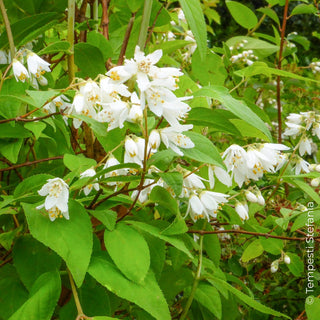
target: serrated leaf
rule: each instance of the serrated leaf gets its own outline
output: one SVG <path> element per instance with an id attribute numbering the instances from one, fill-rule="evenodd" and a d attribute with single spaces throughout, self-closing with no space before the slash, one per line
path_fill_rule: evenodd
<path id="1" fill-rule="evenodd" d="M 38 319 L 45 320 L 50 320 L 55 308 L 59 298 L 61 289 L 61 282 L 59 274 L 56 270 L 55 272 L 48 272 L 43 274 L 36 280 L 31 289 L 29 298 L 8 320 L 34 320 Z"/>
<path id="2" fill-rule="evenodd" d="M 21 197 L 26 194 L 30 194 L 34 193 L 38 190 L 40 190 L 42 186 L 46 183 L 48 179 L 50 179 L 54 178 L 54 176 L 47 174 L 37 174 L 39 175 L 34 175 L 23 180 L 16 188 L 14 192 L 14 198 L 16 199 Z"/>
<path id="3" fill-rule="evenodd" d="M 180 4 L 185 16 L 188 23 L 197 43 L 197 47 L 199 51 L 200 57 L 202 61 L 205 61 L 205 58 L 207 50 L 207 36 L 206 25 L 203 12 L 199 0 L 179 0 Z"/>
<path id="4" fill-rule="evenodd" d="M 28 90 L 26 90 L 26 93 L 32 98 L 34 102 L 34 106 L 38 107 L 39 108 L 41 107 L 53 98 L 58 95 L 59 95 L 59 92 L 57 91 L 52 90 L 48 91 Z"/>
<path id="5" fill-rule="evenodd" d="M 41 50 L 37 53 L 39 55 L 50 54 L 64 52 L 68 52 L 69 48 L 70 50 L 70 46 L 69 42 L 65 41 L 59 41 L 52 43 L 47 46 Z"/>
<path id="6" fill-rule="evenodd" d="M 153 202 L 157 203 L 166 208 L 173 214 L 175 215 L 179 212 L 177 200 L 175 200 L 167 190 L 162 187 L 159 186 L 155 186 L 152 190 L 149 196 L 149 200 Z"/>
<path id="7" fill-rule="evenodd" d="M 232 286 L 228 283 L 218 278 L 213 276 L 214 281 L 225 287 L 225 288 L 233 294 L 239 299 L 245 303 L 249 306 L 263 313 L 273 315 L 279 317 L 284 317 L 288 319 L 292 319 L 290 317 L 286 315 L 261 304 L 257 301 L 256 301 L 247 295 L 238 290 Z"/>
<path id="8" fill-rule="evenodd" d="M 89 77 L 93 79 L 99 74 L 103 74 L 106 71 L 104 63 L 104 59 L 100 49 L 88 43 L 81 42 L 74 45 L 74 55 L 75 63 L 81 71 L 76 74 L 80 77 L 85 78 Z"/>
<path id="9" fill-rule="evenodd" d="M 258 21 L 257 17 L 256 16 L 253 11 L 246 6 L 238 2 L 234 1 L 226 1 L 226 3 L 227 7 L 231 14 L 234 19 L 238 24 L 247 29 L 251 29 L 255 27 L 257 25 Z"/>
<path id="10" fill-rule="evenodd" d="M 13 249 L 13 261 L 20 278 L 29 291 L 39 276 L 44 273 L 52 271 L 59 270 L 61 259 L 55 252 L 48 250 L 48 248 L 33 238 L 29 235 L 25 235 L 27 236 L 20 237 L 16 242 Z"/>
<path id="11" fill-rule="evenodd" d="M 148 246 L 142 235 L 137 231 L 131 227 L 123 223 L 118 223 L 115 229 L 111 231 L 106 230 L 104 234 L 104 240 L 105 246 L 112 259 L 116 265 L 127 278 L 140 284 L 146 276 L 150 266 L 150 255 Z"/>
<path id="12" fill-rule="evenodd" d="M 291 16 L 302 14 L 313 14 L 317 12 L 317 8 L 312 4 L 300 4 L 293 8 L 293 9 L 290 15 Z"/>
<path id="13" fill-rule="evenodd" d="M 171 187 L 175 195 L 179 196 L 181 194 L 183 182 L 183 177 L 181 173 L 179 172 L 164 172 L 158 174 L 164 181 L 169 187 Z"/>
<path id="14" fill-rule="evenodd" d="M 146 276 L 144 281 L 140 284 L 131 281 L 124 277 L 114 264 L 101 254 L 102 255 L 93 256 L 88 271 L 92 277 L 93 277 L 101 284 L 121 298 L 128 300 L 136 304 L 157 319 L 166 320 L 170 320 L 171 318 L 167 303 L 155 279 L 154 275 L 150 272 Z"/>
<path id="15" fill-rule="evenodd" d="M 185 244 L 182 239 L 176 236 L 168 236 L 161 234 L 162 230 L 155 226 L 147 224 L 147 223 L 135 221 L 128 221 L 128 224 L 129 223 L 140 230 L 144 231 L 150 234 L 155 237 L 165 241 L 169 243 L 175 247 L 179 250 L 185 253 L 191 258 L 192 258 L 192 256 L 190 252 L 187 248 Z"/>
<path id="16" fill-rule="evenodd" d="M 194 96 L 207 96 L 215 99 L 219 101 L 226 108 L 238 117 L 264 133 L 268 137 L 269 141 L 272 141 L 272 137 L 268 129 L 265 124 L 243 101 L 233 98 L 228 92 L 227 88 L 220 86 L 207 86 L 194 93 Z"/>
<path id="17" fill-rule="evenodd" d="M 114 230 L 115 224 L 116 224 L 117 214 L 115 211 L 109 210 L 89 210 L 90 214 L 103 223 L 107 228 L 107 229 L 111 231 Z"/>
<path id="18" fill-rule="evenodd" d="M 202 305 L 208 309 L 213 315 L 219 319 L 221 319 L 222 315 L 222 309 L 220 296 L 217 289 L 214 287 L 208 284 L 204 283 L 200 283 L 197 288 L 195 294 L 195 300 L 196 300 Z"/>
<path id="19" fill-rule="evenodd" d="M 64 259 L 78 287 L 80 287 L 84 279 L 89 263 L 91 255 L 93 242 L 92 235 L 92 228 L 90 219 L 85 210 L 80 204 L 73 200 L 69 200 L 69 210 L 70 220 L 63 219 L 57 219 L 52 222 L 47 215 L 36 209 L 35 210 L 36 204 L 22 204 L 27 220 L 31 235 L 39 241 L 53 250 Z"/>
<path id="20" fill-rule="evenodd" d="M 247 262 L 259 256 L 263 253 L 264 250 L 259 239 L 256 239 L 247 246 L 242 255 L 241 259 L 243 262 Z"/>
<path id="21" fill-rule="evenodd" d="M 270 253 L 274 255 L 278 255 L 281 254 L 283 247 L 283 241 L 280 239 L 269 238 L 265 238 L 261 237 L 260 240 L 260 242 L 262 246 L 265 251 Z"/>
<path id="22" fill-rule="evenodd" d="M 184 134 L 191 139 L 195 146 L 189 149 L 183 149 L 184 155 L 185 157 L 202 162 L 219 166 L 225 168 L 223 163 L 219 152 L 211 141 L 206 137 L 201 134 L 194 132 L 185 132 Z"/>

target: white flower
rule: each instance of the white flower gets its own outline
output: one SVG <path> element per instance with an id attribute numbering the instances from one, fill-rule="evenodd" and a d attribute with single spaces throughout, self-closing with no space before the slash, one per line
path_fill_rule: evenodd
<path id="1" fill-rule="evenodd" d="M 72 106 L 68 103 L 67 103 L 69 100 L 66 96 L 62 95 L 57 97 L 50 102 L 45 105 L 44 106 L 43 108 L 44 112 L 51 114 L 51 113 L 55 113 L 57 109 L 60 110 L 66 110 Z"/>
<path id="2" fill-rule="evenodd" d="M 217 235 L 221 240 L 222 241 L 230 240 L 231 238 L 229 234 L 227 233 L 218 233 Z M 222 231 L 226 230 L 223 228 L 225 227 L 221 227 L 217 230 Z"/>
<path id="3" fill-rule="evenodd" d="M 206 214 L 211 216 L 215 218 L 217 213 L 217 209 L 221 209 L 220 203 L 222 205 L 226 202 L 228 202 L 227 197 L 229 197 L 230 196 L 222 193 L 213 192 L 209 191 L 202 191 L 199 196 L 199 198 L 204 208 L 205 208 Z"/>
<path id="4" fill-rule="evenodd" d="M 27 56 L 27 64 L 29 72 L 35 76 L 36 78 L 40 78 L 46 71 L 49 72 L 51 72 L 50 67 L 49 69 L 50 63 L 47 62 L 34 53 L 33 52 L 29 52 Z"/>
<path id="5" fill-rule="evenodd" d="M 247 204 L 243 204 L 237 201 L 235 205 L 235 209 L 239 216 L 242 221 L 250 219 L 249 218 L 248 208 Z"/>
<path id="6" fill-rule="evenodd" d="M 286 123 L 287 127 L 284 132 L 283 134 L 287 136 L 293 136 L 294 139 L 297 135 L 302 133 L 304 129 L 304 127 L 300 125 L 293 123 L 288 122 Z"/>
<path id="7" fill-rule="evenodd" d="M 113 103 L 108 103 L 110 104 L 103 105 L 103 109 L 97 114 L 96 119 L 100 122 L 107 122 L 109 123 L 108 127 L 108 131 L 109 131 L 115 128 L 123 128 L 125 120 L 127 119 L 129 112 L 128 104 L 127 103 L 120 100 Z"/>
<path id="8" fill-rule="evenodd" d="M 80 94 L 82 94 L 83 95 L 86 102 L 88 104 L 93 107 L 95 107 L 98 102 L 98 105 L 101 101 L 101 90 L 97 83 L 90 79 L 83 85 L 81 85 L 80 90 Z"/>
<path id="9" fill-rule="evenodd" d="M 127 169 L 117 169 L 106 173 L 105 176 L 105 178 L 114 177 L 121 175 L 126 175 L 127 173 Z M 115 166 L 120 164 L 120 162 L 111 154 L 107 160 L 103 168 L 104 169 Z M 115 186 L 119 184 L 119 183 L 115 181 L 111 181 L 106 183 L 111 186 Z"/>
<path id="10" fill-rule="evenodd" d="M 129 97 L 131 94 L 128 90 L 126 85 L 114 81 L 110 78 L 105 76 L 100 79 L 101 97 L 101 99 L 103 103 L 108 103 L 115 102 L 121 99 L 119 95 L 126 97 Z"/>
<path id="11" fill-rule="evenodd" d="M 319 123 L 315 123 L 313 124 L 312 135 L 316 135 L 320 140 L 320 125 Z"/>
<path id="12" fill-rule="evenodd" d="M 23 64 L 16 59 L 13 59 L 12 67 L 13 69 L 13 73 L 17 81 L 21 80 L 19 81 L 25 82 L 26 78 L 29 78 L 29 74 L 27 69 L 23 66 Z"/>
<path id="13" fill-rule="evenodd" d="M 303 118 L 301 114 L 290 113 L 289 117 L 288 115 L 287 118 L 288 122 L 293 123 L 299 125 L 302 123 Z"/>
<path id="14" fill-rule="evenodd" d="M 125 70 L 124 66 L 117 66 L 115 67 L 114 67 L 107 72 L 106 75 L 109 76 L 114 83 L 121 83 L 125 82 L 129 79 L 130 79 L 132 75 Z"/>
<path id="15" fill-rule="evenodd" d="M 274 273 L 278 271 L 279 265 L 279 261 L 277 260 L 273 261 L 271 264 L 271 269 L 270 267 L 271 273 Z"/>
<path id="16" fill-rule="evenodd" d="M 308 139 L 307 137 L 304 137 L 300 143 L 299 148 L 299 152 L 300 156 L 302 156 L 306 153 L 310 155 L 311 155 L 312 147 L 312 139 Z"/>
<path id="17" fill-rule="evenodd" d="M 137 137 L 133 137 L 135 138 L 133 139 L 129 137 L 126 137 L 125 143 L 125 147 L 124 162 L 127 163 L 136 163 L 140 165 L 142 168 L 144 157 L 144 152 L 145 140 L 141 138 Z"/>
<path id="18" fill-rule="evenodd" d="M 83 188 L 83 191 L 86 196 L 90 193 L 93 188 L 97 191 L 100 189 L 99 184 L 100 183 L 91 183 L 89 184 Z M 93 168 L 89 169 L 80 174 L 80 178 L 91 177 L 95 176 L 96 174 L 96 172 Z"/>
<path id="19" fill-rule="evenodd" d="M 296 157 L 293 162 L 295 163 L 295 167 L 293 169 L 295 170 L 295 174 L 297 175 L 301 173 L 301 171 L 305 171 L 303 172 L 308 173 L 310 172 L 309 167 L 309 163 L 301 158 L 300 157 Z"/>
<path id="20" fill-rule="evenodd" d="M 168 127 L 160 130 L 160 134 L 162 142 L 164 143 L 167 148 L 170 148 L 175 152 L 181 156 L 183 156 L 183 152 L 177 147 L 184 148 L 192 148 L 194 147 L 194 143 L 185 135 L 181 133 L 183 132 L 192 129 L 193 125 L 179 125 L 172 127 Z"/>
<path id="21" fill-rule="evenodd" d="M 224 153 L 222 157 L 225 158 L 224 162 L 228 170 L 228 171 L 232 171 L 232 177 L 233 175 L 235 182 L 240 186 L 238 187 L 242 187 L 243 182 L 244 182 L 248 179 L 247 177 L 248 173 L 247 160 L 246 152 L 243 148 L 239 146 L 234 144 L 227 148 Z"/>
<path id="22" fill-rule="evenodd" d="M 149 77 L 153 70 L 155 64 L 159 61 L 162 56 L 162 50 L 157 50 L 146 56 L 140 49 L 139 46 L 136 46 L 134 55 L 134 59 L 126 60 L 124 65 L 124 69 L 130 76 L 137 75 L 137 83 L 140 90 L 144 91 L 148 88 L 149 84 Z"/>
<path id="23" fill-rule="evenodd" d="M 199 189 L 205 189 L 205 186 L 202 181 L 206 181 L 203 178 L 187 170 L 182 170 L 184 175 L 183 182 L 183 188 L 181 193 L 179 197 L 189 197 L 191 192 L 193 192 Z"/>
<path id="24" fill-rule="evenodd" d="M 287 255 L 284 256 L 284 261 L 286 264 L 290 264 L 291 262 L 291 260 L 289 256 Z"/>
<path id="25" fill-rule="evenodd" d="M 52 221 L 61 213 L 67 219 L 69 219 L 68 208 L 68 204 L 69 194 L 68 185 L 60 178 L 55 178 L 53 179 L 48 179 L 46 184 L 38 191 L 39 195 L 46 196 L 44 205 L 45 209 L 49 212 L 49 216 Z M 38 208 L 43 207 L 43 206 L 39 206 Z"/>
<path id="26" fill-rule="evenodd" d="M 206 211 L 202 203 L 199 198 L 196 194 L 192 194 L 190 198 L 189 199 L 188 207 L 187 210 L 186 215 L 190 214 L 190 216 L 194 222 L 199 219 L 201 218 L 205 218 L 209 220 L 209 216 Z"/>
<path id="27" fill-rule="evenodd" d="M 131 96 L 131 107 L 128 115 L 126 120 L 133 123 L 137 123 L 142 122 L 143 116 L 143 110 L 140 103 L 140 100 L 137 95 L 136 92 L 133 92 Z"/>
<path id="28" fill-rule="evenodd" d="M 313 179 L 312 179 L 310 184 L 311 184 L 312 187 L 318 187 L 320 183 L 320 179 L 319 178 L 315 178 Z"/>
<path id="29" fill-rule="evenodd" d="M 151 152 L 153 152 L 157 151 L 160 145 L 161 141 L 161 139 L 160 134 L 158 130 L 154 129 L 155 130 L 152 130 L 149 136 L 149 138 L 148 143 L 150 148 L 152 149 Z"/>
<path id="30" fill-rule="evenodd" d="M 218 166 L 208 165 L 208 173 L 210 188 L 213 189 L 215 184 L 214 174 L 217 177 L 220 182 L 229 187 L 231 187 L 232 183 L 232 180 L 228 173 L 222 168 Z"/>

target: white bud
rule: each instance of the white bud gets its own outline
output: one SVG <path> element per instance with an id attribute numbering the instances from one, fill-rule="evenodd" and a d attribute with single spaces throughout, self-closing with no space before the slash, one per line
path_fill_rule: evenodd
<path id="1" fill-rule="evenodd" d="M 311 186 L 314 187 L 318 187 L 320 182 L 319 183 L 319 178 L 315 178 L 311 180 Z"/>
<path id="2" fill-rule="evenodd" d="M 270 270 L 271 270 L 271 273 L 274 273 L 278 271 L 279 266 L 279 262 L 280 261 L 276 260 L 272 262 Z"/>
<path id="3" fill-rule="evenodd" d="M 263 196 L 262 197 L 261 192 L 257 197 L 258 201 L 257 202 L 259 205 L 264 206 L 265 204 L 265 200 Z"/>
<path id="4" fill-rule="evenodd" d="M 250 191 L 246 190 L 245 193 L 246 199 L 250 202 L 256 203 L 258 202 L 258 198 Z"/>
<path id="5" fill-rule="evenodd" d="M 285 255 L 284 260 L 284 261 L 286 264 L 290 264 L 291 262 L 291 260 L 289 256 L 287 255 Z"/>
<path id="6" fill-rule="evenodd" d="M 152 130 L 149 137 L 149 144 L 152 149 L 157 150 L 159 147 L 161 142 L 161 138 L 158 130 Z"/>

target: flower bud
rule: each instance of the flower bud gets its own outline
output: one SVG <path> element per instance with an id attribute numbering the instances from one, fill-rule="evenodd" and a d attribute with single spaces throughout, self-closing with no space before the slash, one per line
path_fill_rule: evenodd
<path id="1" fill-rule="evenodd" d="M 280 261 L 276 260 L 272 262 L 270 270 L 271 270 L 271 273 L 274 273 L 278 271 L 279 266 L 279 262 Z"/>
<path id="2" fill-rule="evenodd" d="M 289 256 L 287 255 L 285 255 L 284 260 L 284 261 L 286 264 L 290 264 L 291 262 L 291 260 Z"/>
<path id="3" fill-rule="evenodd" d="M 247 190 L 245 192 L 246 199 L 250 202 L 257 203 L 258 201 L 258 199 L 255 194 L 254 195 L 251 191 Z"/>
<path id="4" fill-rule="evenodd" d="M 320 178 L 315 178 L 311 180 L 311 186 L 314 187 L 318 187 L 320 182 L 319 179 Z"/>

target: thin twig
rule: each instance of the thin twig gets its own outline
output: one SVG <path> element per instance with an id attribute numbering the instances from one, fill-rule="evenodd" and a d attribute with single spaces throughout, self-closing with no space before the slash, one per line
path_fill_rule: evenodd
<path id="1" fill-rule="evenodd" d="M 285 240 L 298 241 L 304 241 L 308 238 L 306 237 L 302 238 L 296 237 L 292 237 L 280 236 L 272 235 L 268 233 L 261 233 L 248 231 L 242 230 L 217 230 L 213 231 L 195 230 L 189 230 L 188 233 L 194 233 L 202 235 L 209 234 L 231 233 L 240 234 L 244 234 L 268 238 L 273 238 Z M 320 235 L 316 237 L 312 237 L 315 239 L 320 239 Z"/>
<path id="2" fill-rule="evenodd" d="M 149 42 L 150 42 L 153 31 L 157 20 L 161 12 L 164 7 L 162 6 L 161 6 L 157 13 L 152 25 L 149 31 L 147 40 L 146 41 L 144 47 L 146 47 Z"/>
<path id="3" fill-rule="evenodd" d="M 101 22 L 104 37 L 108 40 L 109 40 L 109 23 L 108 8 L 110 1 L 111 0 L 101 0 L 102 6 L 102 24 Z"/>
<path id="4" fill-rule="evenodd" d="M 124 38 L 123 44 L 122 45 L 121 50 L 118 61 L 117 65 L 122 65 L 123 63 L 125 54 L 129 40 L 134 22 L 136 13 L 132 13 L 132 15 L 129 21 Z"/>

